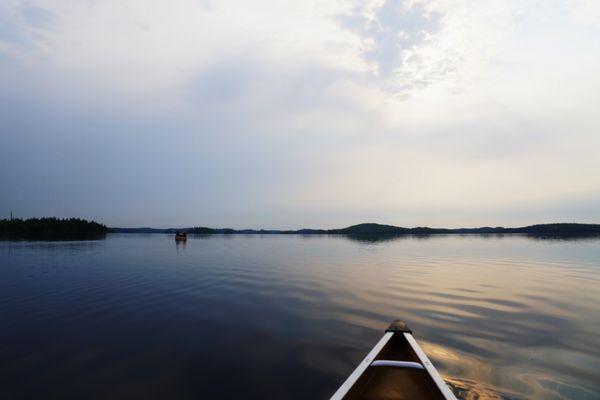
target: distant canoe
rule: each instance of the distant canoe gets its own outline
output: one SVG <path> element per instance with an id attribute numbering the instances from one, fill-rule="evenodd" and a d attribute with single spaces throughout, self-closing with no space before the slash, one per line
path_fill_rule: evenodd
<path id="1" fill-rule="evenodd" d="M 186 241 L 187 239 L 187 235 L 184 231 L 183 233 L 177 232 L 175 235 L 175 240 L 178 241 Z"/>
<path id="2" fill-rule="evenodd" d="M 442 379 L 428 358 L 413 337 L 410 330 L 401 320 L 395 320 L 390 326 L 382 338 L 331 398 L 330 400 L 352 400 L 356 399 L 367 400 L 373 399 L 400 400 L 406 399 L 423 400 L 456 400 L 456 398 Z"/>

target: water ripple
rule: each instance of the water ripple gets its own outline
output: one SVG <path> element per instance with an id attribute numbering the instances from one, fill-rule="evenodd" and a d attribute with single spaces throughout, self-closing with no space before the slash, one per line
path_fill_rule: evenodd
<path id="1" fill-rule="evenodd" d="M 460 399 L 599 399 L 600 313 L 600 241 L 566 242 L 536 241 L 521 237 L 448 236 L 435 238 L 404 238 L 383 243 L 350 241 L 340 237 L 254 236 L 191 236 L 185 246 L 176 246 L 169 235 L 110 235 L 102 242 L 0 243 L 0 384 L 8 398 L 38 398 L 49 393 L 59 398 L 229 398 L 233 397 L 294 399 L 327 398 L 367 352 L 390 320 L 400 317 L 408 321 L 422 345 Z"/>

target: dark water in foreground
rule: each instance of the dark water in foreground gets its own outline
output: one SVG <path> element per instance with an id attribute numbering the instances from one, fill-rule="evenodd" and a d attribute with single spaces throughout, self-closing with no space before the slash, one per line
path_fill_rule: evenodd
<path id="1" fill-rule="evenodd" d="M 103 241 L 73 242 L 0 242 L 0 399 L 56 398 L 127 399 L 327 399 L 376 342 L 391 319 L 405 318 L 437 368 L 462 399 L 600 399 L 600 240 L 568 241 L 540 241 L 520 237 L 438 236 L 430 238 L 408 238 L 369 244 L 340 237 L 264 236 L 230 236 L 190 237 L 186 245 L 177 246 L 170 235 L 110 235 Z"/>

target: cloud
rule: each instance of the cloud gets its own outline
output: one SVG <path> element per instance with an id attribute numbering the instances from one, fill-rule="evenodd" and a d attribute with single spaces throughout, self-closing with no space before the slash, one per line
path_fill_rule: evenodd
<path id="1" fill-rule="evenodd" d="M 0 41 L 4 46 L 15 45 L 34 45 L 35 39 L 44 31 L 52 28 L 55 22 L 53 13 L 46 9 L 33 4 L 15 1 L 7 1 L 0 6 Z"/>
<path id="2" fill-rule="evenodd" d="M 591 0 L 573 0 L 569 2 L 570 8 L 570 15 L 573 21 L 579 24 L 599 28 L 600 26 L 600 5 L 597 1 Z"/>
<path id="3" fill-rule="evenodd" d="M 485 77 L 480 75 L 490 72 L 492 65 L 512 38 L 515 31 L 516 16 L 522 7 L 515 1 L 468 2 L 451 0 L 442 2 L 426 0 L 386 0 L 375 2 L 364 2 L 357 5 L 349 12 L 337 18 L 341 26 L 359 37 L 361 58 L 370 65 L 372 74 L 371 81 L 396 99 L 405 100 L 431 86 L 452 94 L 459 94 L 468 89 L 470 85 Z"/>
<path id="4" fill-rule="evenodd" d="M 418 48 L 428 41 L 440 29 L 441 13 L 426 8 L 426 3 L 406 0 L 386 0 L 380 5 L 367 4 L 356 6 L 351 13 L 339 17 L 342 26 L 360 35 L 363 43 L 362 56 L 366 61 L 374 64 L 377 76 L 383 79 L 389 78 L 392 74 L 409 62 L 412 57 L 417 57 L 416 53 Z"/>
<path id="5" fill-rule="evenodd" d="M 0 207 L 31 215 L 74 214 L 101 219 L 110 224 L 187 224 L 255 226 L 323 226 L 326 214 L 332 227 L 363 219 L 402 223 L 399 216 L 414 215 L 414 224 L 434 223 L 425 210 L 452 210 L 455 216 L 481 209 L 481 222 L 495 210 L 571 196 L 581 198 L 600 192 L 599 163 L 593 152 L 600 144 L 597 134 L 600 52 L 588 25 L 581 25 L 560 12 L 571 3 L 541 8 L 515 0 L 449 1 L 298 2 L 236 1 L 203 2 L 182 0 L 170 5 L 159 1 L 41 1 L 3 2 L 0 17 L 0 186 L 13 188 L 0 198 Z M 177 198 L 177 208 L 167 207 Z M 588 215 L 597 215 L 590 205 Z"/>

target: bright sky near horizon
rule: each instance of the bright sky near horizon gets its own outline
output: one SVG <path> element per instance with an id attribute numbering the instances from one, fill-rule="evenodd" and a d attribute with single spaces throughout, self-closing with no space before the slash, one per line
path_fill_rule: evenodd
<path id="1" fill-rule="evenodd" d="M 287 228 L 330 228 L 361 222 L 438 226 L 521 225 L 540 222 L 600 222 L 600 0 L 407 0 L 347 1 L 111 0 L 5 0 L 0 5 L 0 219 L 12 211 L 18 216 L 81 216 L 116 226 L 189 226 Z"/>

